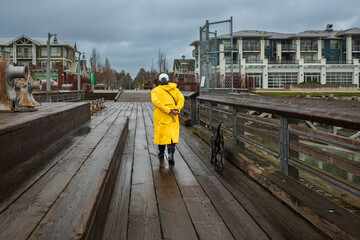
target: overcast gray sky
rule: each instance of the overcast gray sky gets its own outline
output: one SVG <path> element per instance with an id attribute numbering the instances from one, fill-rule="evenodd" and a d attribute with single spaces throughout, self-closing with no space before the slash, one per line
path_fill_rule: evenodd
<path id="1" fill-rule="evenodd" d="M 112 67 L 119 71 L 123 69 L 131 74 L 134 79 L 140 68 L 150 69 L 152 60 L 156 60 L 159 48 L 165 53 L 171 69 L 175 58 L 179 58 L 183 55 L 190 59 L 192 48 L 188 45 L 195 40 L 199 39 L 199 27 L 204 25 L 206 20 L 213 21 L 224 20 L 233 17 L 233 30 L 260 30 L 296 33 L 305 30 L 324 29 L 327 23 L 334 23 L 334 29 L 345 29 L 353 27 L 360 27 L 360 0 L 250 0 L 180 0 L 68 0 L 0 0 L 0 37 L 17 37 L 23 34 L 30 37 L 47 37 L 47 33 L 57 33 L 59 38 L 64 41 L 77 41 L 78 50 L 86 52 L 88 61 L 93 47 L 100 52 L 103 64 L 107 56 Z"/>

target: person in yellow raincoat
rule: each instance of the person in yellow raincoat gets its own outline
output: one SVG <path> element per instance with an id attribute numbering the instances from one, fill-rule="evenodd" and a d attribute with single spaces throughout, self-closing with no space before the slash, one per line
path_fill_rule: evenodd
<path id="1" fill-rule="evenodd" d="M 178 115 L 183 107 L 184 103 L 184 97 L 177 87 L 177 84 L 173 83 L 169 83 L 169 75 L 162 73 L 159 77 L 160 84 L 155 88 L 151 91 L 151 99 L 153 104 L 155 105 L 153 119 L 154 117 L 154 129 L 155 131 L 154 144 L 158 145 L 159 152 L 158 155 L 159 159 L 164 157 L 165 146 L 167 145 L 168 153 L 168 160 L 170 165 L 174 165 L 174 160 L 175 144 L 179 142 L 179 117 Z"/>

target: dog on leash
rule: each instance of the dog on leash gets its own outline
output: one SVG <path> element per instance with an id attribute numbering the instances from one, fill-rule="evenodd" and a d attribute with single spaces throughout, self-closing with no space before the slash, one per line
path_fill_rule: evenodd
<path id="1" fill-rule="evenodd" d="M 215 164 L 222 168 L 224 165 L 224 140 L 223 136 L 220 131 L 221 129 L 221 124 L 223 123 L 220 123 L 216 132 L 213 132 L 211 139 L 211 163 Z M 217 154 L 218 156 L 218 154 L 220 155 L 220 160 L 218 164 Z"/>

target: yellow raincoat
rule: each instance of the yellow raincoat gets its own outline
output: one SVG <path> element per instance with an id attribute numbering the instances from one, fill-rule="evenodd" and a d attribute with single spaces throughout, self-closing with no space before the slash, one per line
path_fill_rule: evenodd
<path id="1" fill-rule="evenodd" d="M 184 102 L 184 97 L 177 87 L 177 84 L 173 83 L 169 83 L 168 85 L 160 85 L 151 91 L 151 95 L 152 103 L 155 105 L 153 119 L 154 117 L 154 127 L 155 131 L 154 144 L 159 145 L 165 145 L 179 142 L 179 122 L 177 114 L 172 116 L 176 120 L 174 123 L 172 118 L 169 114 L 171 109 L 178 109 L 179 111 L 183 108 Z M 178 105 L 175 105 L 175 99 Z M 173 99 L 170 94 L 175 98 Z"/>

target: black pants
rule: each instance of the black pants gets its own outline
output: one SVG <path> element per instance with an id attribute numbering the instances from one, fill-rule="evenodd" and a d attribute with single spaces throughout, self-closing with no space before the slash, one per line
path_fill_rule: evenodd
<path id="1" fill-rule="evenodd" d="M 175 143 L 170 143 L 172 144 L 164 145 L 158 145 L 158 148 L 160 152 L 164 152 L 165 150 L 165 146 L 167 146 L 168 153 L 174 153 L 175 151 Z"/>

